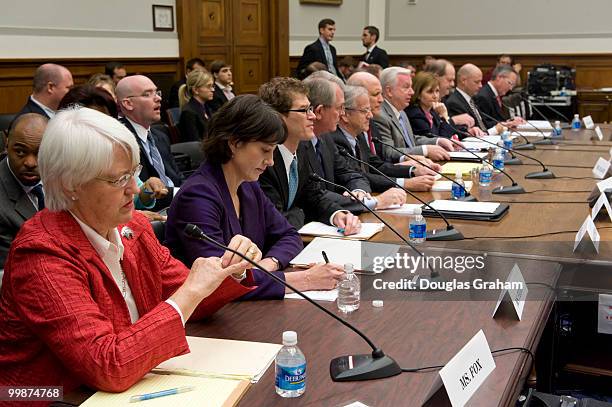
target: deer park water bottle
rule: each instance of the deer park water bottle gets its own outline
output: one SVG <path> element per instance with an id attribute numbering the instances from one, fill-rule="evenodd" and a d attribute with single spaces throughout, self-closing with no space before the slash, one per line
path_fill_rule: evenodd
<path id="1" fill-rule="evenodd" d="M 414 216 L 411 220 L 409 226 L 409 240 L 413 243 L 421 243 L 425 242 L 426 238 L 426 223 L 425 219 L 422 215 L 422 211 L 420 207 L 414 210 Z"/>
<path id="2" fill-rule="evenodd" d="M 462 171 L 458 170 L 456 173 L 454 181 L 456 182 L 452 183 L 452 188 L 451 190 L 452 194 L 452 198 L 456 200 L 465 197 L 466 195 L 465 185 L 463 179 Z"/>
<path id="3" fill-rule="evenodd" d="M 553 137 L 558 137 L 562 136 L 562 130 L 561 126 L 560 121 L 555 121 L 554 126 L 554 128 L 552 134 Z"/>
<path id="4" fill-rule="evenodd" d="M 490 186 L 492 179 L 492 169 L 488 162 L 484 162 L 480 170 L 479 175 L 479 183 L 481 187 L 486 187 Z"/>
<path id="5" fill-rule="evenodd" d="M 504 166 L 505 156 L 502 149 L 497 147 L 495 155 L 492 162 L 495 169 L 499 172 L 504 169 Z"/>
<path id="6" fill-rule="evenodd" d="M 306 384 L 306 360 L 304 355 L 301 350 L 297 347 L 297 333 L 294 331 L 285 331 L 282 336 L 283 346 L 278 353 L 275 360 L 275 370 L 276 374 L 275 385 L 276 391 L 281 397 L 288 398 L 300 397 L 305 392 Z"/>
<path id="7" fill-rule="evenodd" d="M 580 119 L 578 114 L 575 114 L 571 124 L 572 131 L 579 131 L 581 127 L 581 124 Z"/>
<path id="8" fill-rule="evenodd" d="M 339 310 L 345 313 L 349 313 L 358 309 L 360 305 L 360 282 L 358 277 L 354 272 L 354 268 L 353 264 L 348 263 L 344 265 L 344 270 L 345 274 L 342 280 L 340 280 L 337 287 L 338 291 L 337 303 Z"/>

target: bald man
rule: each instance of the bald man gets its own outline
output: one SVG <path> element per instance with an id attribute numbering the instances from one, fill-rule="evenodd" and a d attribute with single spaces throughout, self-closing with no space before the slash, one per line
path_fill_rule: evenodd
<path id="1" fill-rule="evenodd" d="M 37 164 L 37 154 L 48 119 L 42 115 L 34 113 L 25 113 L 16 119 L 8 136 L 7 155 L 0 163 L 0 269 L 3 268 L 11 244 L 23 223 L 38 211 L 44 208 L 44 197 Z"/>
<path id="2" fill-rule="evenodd" d="M 66 68 L 60 65 L 50 63 L 39 66 L 35 72 L 33 79 L 33 92 L 24 106 L 17 114 L 9 127 L 10 128 L 18 117 L 27 113 L 35 113 L 44 116 L 48 119 L 53 118 L 61 100 L 73 86 L 73 79 L 70 71 Z"/>
<path id="3" fill-rule="evenodd" d="M 183 177 L 170 150 L 170 138 L 164 126 L 152 127 L 151 125 L 160 121 L 161 92 L 148 77 L 141 75 L 133 75 L 120 80 L 116 88 L 117 101 L 124 116 L 120 120 L 135 136 L 140 148 L 140 163 L 143 167 L 140 176 L 140 180 L 146 180 L 152 177 L 158 177 L 170 190 L 181 185 Z M 168 206 L 174 194 L 169 194 L 163 199 L 158 199 L 154 209 L 158 210 Z"/>

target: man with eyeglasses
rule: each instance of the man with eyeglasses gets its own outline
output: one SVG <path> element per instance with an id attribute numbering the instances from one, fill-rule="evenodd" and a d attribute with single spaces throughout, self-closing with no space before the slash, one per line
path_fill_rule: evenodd
<path id="1" fill-rule="evenodd" d="M 183 176 L 179 170 L 170 149 L 169 135 L 164 131 L 165 127 L 153 127 L 151 125 L 160 121 L 161 92 L 147 76 L 135 75 L 122 79 L 118 84 L 116 89 L 117 99 L 121 110 L 124 116 L 120 120 L 135 136 L 140 148 L 140 161 L 143 167 L 140 176 L 140 180 L 146 180 L 152 177 L 157 177 L 172 191 L 174 187 L 179 187 L 183 180 Z M 169 193 L 165 198 L 157 200 L 154 210 L 162 209 L 168 206 L 172 199 L 174 193 Z"/>
<path id="2" fill-rule="evenodd" d="M 9 127 L 9 130 L 18 117 L 27 113 L 35 113 L 44 116 L 48 119 L 54 117 L 60 102 L 65 95 L 73 86 L 73 79 L 70 71 L 66 68 L 60 65 L 50 63 L 39 66 L 35 72 L 33 80 L 33 92 L 24 106 L 16 115 Z"/>
<path id="3" fill-rule="evenodd" d="M 310 178 L 311 171 L 304 142 L 310 142 L 315 136 L 313 132 L 315 115 L 308 99 L 308 90 L 302 82 L 294 78 L 278 77 L 260 87 L 259 96 L 267 103 L 280 113 L 287 127 L 287 140 L 277 146 L 273 156 L 274 164 L 266 169 L 259 179 L 260 184 L 264 192 L 277 208 L 293 226 L 299 229 L 307 222 L 318 221 L 336 226 L 345 236 L 357 233 L 361 227 L 359 219 L 332 200 L 326 197 L 320 183 Z"/>
<path id="4" fill-rule="evenodd" d="M 501 98 L 515 87 L 518 77 L 517 72 L 509 65 L 498 65 L 492 72 L 491 80 L 484 85 L 474 97 L 474 101 L 476 105 L 481 112 L 485 113 L 482 118 L 487 128 L 494 127 L 498 121 L 503 122 L 509 118 Z M 518 117 L 510 121 L 505 122 L 506 127 L 514 127 L 524 121 Z"/>

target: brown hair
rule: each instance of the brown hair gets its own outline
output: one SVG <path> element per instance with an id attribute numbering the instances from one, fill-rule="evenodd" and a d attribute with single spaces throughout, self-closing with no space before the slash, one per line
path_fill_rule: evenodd
<path id="1" fill-rule="evenodd" d="M 421 71 L 422 72 L 417 73 L 413 80 L 413 87 L 414 93 L 411 99 L 410 105 L 414 105 L 418 106 L 420 101 L 420 97 L 423 92 L 427 89 L 431 87 L 439 87 L 438 81 L 433 73 Z"/>
<path id="2" fill-rule="evenodd" d="M 300 81 L 294 78 L 286 77 L 276 77 L 260 86 L 259 91 L 259 95 L 264 101 L 278 112 L 282 113 L 286 113 L 291 109 L 294 96 L 302 94 L 308 97 L 309 93 L 308 88 Z"/>

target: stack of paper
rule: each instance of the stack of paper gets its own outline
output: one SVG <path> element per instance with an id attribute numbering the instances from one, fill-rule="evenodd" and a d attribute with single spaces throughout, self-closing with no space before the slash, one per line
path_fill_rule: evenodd
<path id="1" fill-rule="evenodd" d="M 477 168 L 481 166 L 475 163 L 465 162 L 448 162 L 443 165 L 440 172 L 446 175 L 455 176 L 458 170 L 464 175 L 470 174 L 471 170 Z"/>
<path id="2" fill-rule="evenodd" d="M 451 191 L 452 189 L 453 182 L 451 181 L 446 180 L 444 181 L 436 181 L 432 187 L 431 191 L 434 192 L 442 192 Z M 466 191 L 469 192 L 471 191 L 473 185 L 473 181 L 466 181 L 464 182 Z"/>
<path id="3" fill-rule="evenodd" d="M 544 120 L 529 120 L 527 123 L 517 126 L 517 129 L 520 131 L 532 129 L 536 128 L 540 130 L 552 130 L 553 128 L 552 124 L 548 121 Z"/>
<path id="4" fill-rule="evenodd" d="M 337 288 L 332 290 L 322 291 L 308 291 L 302 292 L 311 299 L 317 301 L 324 301 L 333 302 L 337 300 L 338 294 Z M 295 293 L 289 293 L 285 295 L 284 299 L 298 299 L 305 300 L 301 296 Z"/>
<path id="5" fill-rule="evenodd" d="M 445 200 L 436 200 L 430 203 L 430 206 L 439 211 L 454 212 L 486 213 L 491 214 L 496 211 L 500 204 L 497 202 L 471 202 L 467 201 Z"/>
<path id="6" fill-rule="evenodd" d="M 421 208 L 422 204 L 418 204 L 409 204 L 397 205 L 393 205 L 387 208 L 382 209 L 378 209 L 375 211 L 389 214 L 400 215 L 413 215 L 416 208 Z"/>
<path id="7" fill-rule="evenodd" d="M 324 224 L 320 222 L 310 222 L 302 227 L 298 232 L 302 235 L 319 236 L 343 238 L 357 240 L 367 240 L 383 229 L 384 224 L 380 223 L 362 223 L 360 232 L 356 234 L 345 236 L 342 232 L 338 231 L 338 227 Z"/>
<path id="8" fill-rule="evenodd" d="M 479 162 L 479 158 L 481 159 L 486 157 L 487 153 L 485 152 L 477 152 L 473 153 L 466 151 L 452 151 L 454 152 L 449 152 L 449 153 L 451 160 L 472 161 L 474 161 Z"/>

